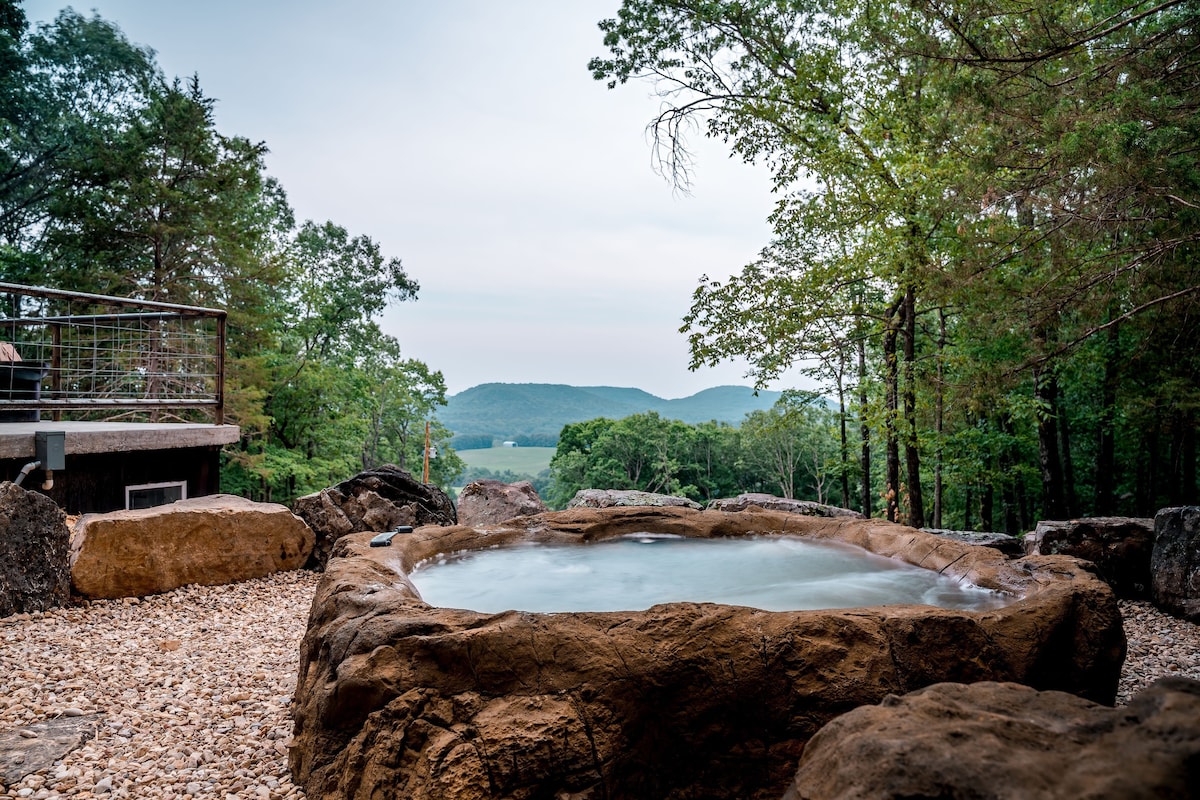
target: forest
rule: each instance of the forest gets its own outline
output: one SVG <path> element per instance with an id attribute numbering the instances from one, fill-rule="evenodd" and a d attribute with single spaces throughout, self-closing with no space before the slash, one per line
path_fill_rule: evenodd
<path id="1" fill-rule="evenodd" d="M 770 409 L 750 411 L 738 426 L 716 421 L 690 424 L 651 412 L 615 419 L 600 418 L 564 426 L 547 475 L 530 478 L 550 507 L 561 508 L 582 488 L 630 489 L 683 496 L 701 503 L 750 491 L 843 506 L 851 500 L 851 472 L 842 469 L 838 451 L 837 416 L 822 399 L 810 394 L 788 391 Z"/>
<path id="2" fill-rule="evenodd" d="M 157 66 L 151 50 L 131 44 L 115 23 L 66 9 L 50 24 L 31 29 L 18 3 L 0 0 L 0 279 L 7 282 L 228 310 L 225 419 L 241 427 L 241 442 L 224 453 L 223 490 L 252 498 L 286 501 L 382 463 L 398 463 L 421 475 L 426 423 L 445 402 L 444 376 L 420 361 L 403 357 L 398 341 L 382 333 L 374 320 L 389 303 L 416 299 L 419 286 L 376 242 L 331 221 L 296 221 L 282 186 L 264 171 L 265 144 L 216 130 L 213 104 L 196 79 L 167 78 Z M 464 466 L 447 443 L 451 433 L 434 421 L 431 436 L 440 454 L 431 464 L 431 482 L 449 482 Z"/>
<path id="3" fill-rule="evenodd" d="M 651 413 L 567 425 L 558 436 L 552 493 L 587 483 L 685 493 L 701 499 L 755 489 L 833 502 L 917 526 L 1022 531 L 1040 519 L 1153 513 L 1160 507 L 1197 502 L 1197 429 L 1200 424 L 1200 50 L 1196 46 L 1200 7 L 1195 1 L 1055 0 L 1032 5 L 1006 0 L 625 0 L 600 27 L 590 73 L 615 91 L 655 91 L 662 110 L 648 125 L 655 165 L 677 190 L 687 192 L 694 169 L 689 143 L 706 136 L 727 144 L 731 156 L 770 167 L 776 198 L 769 239 L 753 262 L 700 278 L 682 325 L 694 368 L 745 358 L 760 389 L 799 364 L 820 384 L 822 401 L 792 392 L 740 425 L 675 423 Z M 213 105 L 197 79 L 165 77 L 150 50 L 130 43 L 115 23 L 66 9 L 49 25 L 31 27 L 17 1 L 0 0 L 0 280 L 228 309 L 227 414 L 243 436 L 226 454 L 222 480 L 230 493 L 285 501 L 386 461 L 420 472 L 425 422 L 433 419 L 432 482 L 448 486 L 464 468 L 435 412 L 447 402 L 443 374 L 404 353 L 375 322 L 388 303 L 415 301 L 419 282 L 369 237 L 330 221 L 296 220 L 283 187 L 264 170 L 267 144 L 217 130 Z M 770 468 L 774 446 L 789 447 L 790 468 Z"/>
<path id="4" fill-rule="evenodd" d="M 771 166 L 778 201 L 771 218 L 774 234 L 757 259 L 732 275 L 701 278 L 681 331 L 689 337 L 693 368 L 743 356 L 762 386 L 793 364 L 805 363 L 839 405 L 838 460 L 855 487 L 849 505 L 919 526 L 1027 531 L 1037 519 L 1119 514 L 1150 516 L 1160 507 L 1197 501 L 1197 430 L 1200 395 L 1199 263 L 1200 225 L 1200 50 L 1196 47 L 1200 8 L 1195 2 L 922 0 L 912 2 L 625 0 L 614 18 L 601 22 L 607 53 L 590 62 L 594 77 L 615 89 L 632 82 L 659 94 L 663 111 L 648 124 L 660 170 L 684 190 L 691 176 L 689 137 L 708 136 L 726 142 L 733 156 Z"/>

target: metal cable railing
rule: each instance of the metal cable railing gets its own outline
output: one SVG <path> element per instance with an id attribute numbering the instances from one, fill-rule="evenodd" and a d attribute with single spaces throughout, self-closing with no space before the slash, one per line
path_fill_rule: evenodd
<path id="1" fill-rule="evenodd" d="M 89 412 L 88 416 L 118 410 L 210 409 L 216 423 L 223 424 L 225 333 L 226 312 L 216 309 L 0 283 L 0 419 L 37 419 L 41 411 L 52 411 L 58 420 L 63 411 Z"/>

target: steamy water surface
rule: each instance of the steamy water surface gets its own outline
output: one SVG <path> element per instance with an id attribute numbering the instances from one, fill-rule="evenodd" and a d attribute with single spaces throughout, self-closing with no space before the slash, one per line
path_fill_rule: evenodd
<path id="1" fill-rule="evenodd" d="M 749 606 L 771 611 L 823 609 L 906 603 L 928 604 L 954 609 L 983 610 L 1005 605 L 1011 598 L 844 544 L 777 536 L 721 539 L 703 539 L 651 534 L 637 534 L 595 543 L 564 545 L 525 544 L 459 554 L 423 564 L 409 576 L 425 601 L 437 607 L 462 608 L 491 613 L 513 609 L 540 612 L 640 610 L 661 603 L 690 601 Z"/>

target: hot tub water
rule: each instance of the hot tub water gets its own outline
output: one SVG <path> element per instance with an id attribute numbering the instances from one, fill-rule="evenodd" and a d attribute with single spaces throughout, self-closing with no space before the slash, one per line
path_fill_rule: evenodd
<path id="1" fill-rule="evenodd" d="M 823 609 L 913 603 L 968 610 L 984 610 L 1006 605 L 1013 598 L 844 544 L 780 536 L 704 539 L 655 534 L 635 534 L 594 543 L 562 545 L 528 544 L 458 554 L 421 565 L 409 576 L 425 601 L 432 605 L 494 613 L 511 609 L 538 612 L 642 610 L 656 604 L 674 602 L 709 602 L 754 607 L 770 611 Z"/>

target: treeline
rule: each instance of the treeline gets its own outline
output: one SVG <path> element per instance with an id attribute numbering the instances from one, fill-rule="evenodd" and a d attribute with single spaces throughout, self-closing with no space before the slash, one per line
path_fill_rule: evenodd
<path id="1" fill-rule="evenodd" d="M 758 259 L 724 281 L 703 277 L 685 321 L 695 367 L 745 357 L 762 385 L 793 364 L 806 363 L 839 404 L 838 448 L 842 471 L 856 486 L 851 505 L 918 525 L 1020 531 L 1038 519 L 1111 514 L 1151 515 L 1162 506 L 1197 502 L 1197 434 L 1200 417 L 1200 56 L 1200 5 L 1182 0 L 1158 3 L 1055 0 L 1031 5 L 992 0 L 752 2 L 625 0 L 616 18 L 602 22 L 608 54 L 591 62 L 594 75 L 614 86 L 635 78 L 653 80 L 665 105 L 651 126 L 663 171 L 686 186 L 689 163 L 683 134 L 695 129 L 727 142 L 738 157 L 771 166 L 780 200 L 771 219 L 775 234 Z"/>
<path id="2" fill-rule="evenodd" d="M 499 441 L 491 434 L 455 434 L 451 440 L 452 446 L 457 450 L 489 449 L 504 442 Z M 521 447 L 555 447 L 558 439 L 557 434 L 527 434 L 525 435 L 517 435 L 502 441 L 511 441 Z"/>
<path id="3" fill-rule="evenodd" d="M 0 273 L 5 281 L 127 297 L 228 309 L 226 417 L 243 429 L 240 445 L 229 450 L 222 478 L 226 492 L 284 500 L 346 478 L 361 469 L 390 461 L 421 473 L 426 422 L 446 400 L 443 376 L 417 360 L 404 358 L 395 339 L 383 334 L 374 321 L 389 302 L 415 299 L 419 285 L 377 243 L 331 222 L 296 222 L 282 187 L 264 171 L 265 144 L 216 130 L 212 102 L 195 77 L 184 81 L 163 76 L 150 50 L 130 44 L 115 23 L 64 9 L 53 23 L 31 30 L 18 3 L 0 0 Z M 435 423 L 431 435 L 441 454 L 433 461 L 431 480 L 448 484 L 463 464 L 448 446 L 449 432 Z"/>
<path id="4" fill-rule="evenodd" d="M 663 399 L 640 389 L 606 386 L 581 387 L 557 384 L 513 384 L 491 383 L 475 386 L 449 398 L 441 419 L 455 431 L 454 447 L 464 449 L 465 442 L 474 445 L 485 437 L 500 441 L 511 440 L 526 446 L 555 446 L 559 432 L 564 425 L 601 417 L 616 419 L 633 414 L 653 411 L 670 418 L 691 422 L 714 420 L 737 423 L 747 412 L 769 408 L 778 397 L 778 392 L 753 390 L 743 386 L 712 387 L 685 398 Z"/>
<path id="5" fill-rule="evenodd" d="M 701 502 L 748 492 L 760 492 L 844 506 L 850 494 L 851 477 L 838 457 L 837 418 L 819 398 L 788 391 L 770 410 L 750 412 L 739 427 L 717 422 L 691 424 L 663 418 L 653 411 L 616 420 L 600 418 L 563 427 L 550 468 L 550 482 L 543 497 L 550 506 L 561 509 L 581 488 L 630 489 L 683 496 Z"/>

